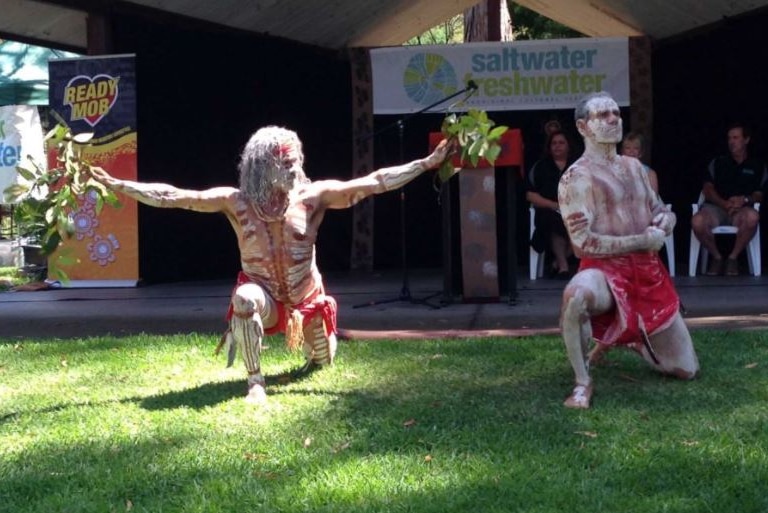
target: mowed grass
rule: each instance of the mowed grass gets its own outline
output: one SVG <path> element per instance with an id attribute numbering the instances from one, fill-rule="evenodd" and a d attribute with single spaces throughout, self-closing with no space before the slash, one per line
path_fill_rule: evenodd
<path id="1" fill-rule="evenodd" d="M 336 364 L 303 377 L 289 377 L 303 358 L 284 349 L 281 339 L 269 339 L 261 361 L 270 381 L 268 406 L 257 409 L 241 400 L 245 390 L 243 364 L 225 370 L 224 358 L 211 356 L 219 335 L 147 336 L 74 340 L 0 340 L 0 512 L 472 512 L 768 512 L 768 333 L 696 331 L 694 336 L 702 367 L 700 379 L 684 383 L 655 374 L 635 355 L 622 351 L 609 352 L 607 364 L 593 370 L 597 388 L 591 411 L 571 411 L 561 406 L 572 386 L 572 375 L 559 337 L 501 339 L 341 342 Z"/>

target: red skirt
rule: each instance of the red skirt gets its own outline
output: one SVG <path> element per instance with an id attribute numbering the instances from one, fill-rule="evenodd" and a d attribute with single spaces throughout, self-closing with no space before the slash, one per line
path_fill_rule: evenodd
<path id="1" fill-rule="evenodd" d="M 669 274 L 656 253 L 632 253 L 624 255 L 600 259 L 582 258 L 579 270 L 594 269 L 603 271 L 616 304 L 613 310 L 591 318 L 593 336 L 597 342 L 606 345 L 630 345 L 642 341 L 641 330 L 650 335 L 666 328 L 671 324 L 679 310 L 679 299 Z"/>
<path id="2" fill-rule="evenodd" d="M 265 334 L 285 333 L 291 311 L 296 310 L 300 311 L 303 317 L 303 325 L 305 326 L 317 315 L 321 315 L 324 321 L 325 331 L 326 338 L 337 332 L 337 304 L 334 298 L 323 294 L 321 290 L 317 290 L 307 298 L 300 304 L 288 306 L 276 301 L 278 319 L 275 325 L 269 328 L 265 328 Z M 241 271 L 238 275 L 237 281 L 233 292 L 241 285 L 252 282 L 245 273 Z M 233 313 L 233 307 L 231 301 L 225 317 L 228 322 L 232 317 Z"/>

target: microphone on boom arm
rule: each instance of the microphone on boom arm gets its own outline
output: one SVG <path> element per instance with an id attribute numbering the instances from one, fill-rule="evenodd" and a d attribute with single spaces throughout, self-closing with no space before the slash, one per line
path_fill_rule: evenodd
<path id="1" fill-rule="evenodd" d="M 473 80 L 469 80 L 467 83 L 467 89 L 474 91 L 478 89 L 478 87 L 477 83 Z"/>

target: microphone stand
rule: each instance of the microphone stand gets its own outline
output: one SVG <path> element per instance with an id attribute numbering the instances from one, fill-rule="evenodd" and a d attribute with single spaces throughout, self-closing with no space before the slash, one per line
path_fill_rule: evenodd
<path id="1" fill-rule="evenodd" d="M 399 196 L 401 252 L 402 283 L 400 293 L 397 297 L 371 301 L 366 303 L 353 305 L 353 308 L 360 308 L 401 301 L 405 301 L 415 304 L 422 304 L 433 309 L 438 309 L 442 306 L 429 303 L 429 299 L 441 293 L 439 291 L 422 299 L 416 299 L 411 294 L 409 283 L 409 275 L 406 246 L 406 228 L 405 185 L 399 189 Z M 401 164 L 404 160 L 404 133 L 406 121 L 458 96 L 468 93 L 462 101 L 466 101 L 477 89 L 475 81 L 469 81 L 467 87 L 432 104 L 416 112 L 406 115 L 395 122 L 374 133 L 369 137 L 374 137 L 388 131 L 394 127 L 397 127 L 399 150 L 399 160 Z M 449 110 L 455 104 L 448 107 Z"/>

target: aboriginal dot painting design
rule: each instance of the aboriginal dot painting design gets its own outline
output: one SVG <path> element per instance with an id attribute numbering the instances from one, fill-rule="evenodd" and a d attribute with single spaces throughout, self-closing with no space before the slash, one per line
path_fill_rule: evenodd
<path id="1" fill-rule="evenodd" d="M 94 235 L 94 230 L 100 224 L 93 210 L 82 210 L 82 209 L 73 214 L 73 222 L 75 230 L 75 235 L 77 240 L 80 241 L 87 237 L 91 239 Z"/>
<path id="2" fill-rule="evenodd" d="M 414 55 L 410 60 L 404 72 L 404 85 L 406 93 L 413 101 L 423 105 L 431 105 L 456 92 L 458 83 L 455 71 L 449 62 L 441 55 L 425 53 Z"/>
<path id="3" fill-rule="evenodd" d="M 87 248 L 91 260 L 99 263 L 99 265 L 104 266 L 116 260 L 115 251 L 119 248 L 119 244 L 114 235 L 110 234 L 108 237 L 104 238 L 100 235 L 95 235 L 92 242 L 88 244 Z"/>
<path id="4" fill-rule="evenodd" d="M 77 240 L 92 239 L 86 246 L 90 259 L 103 267 L 117 260 L 115 253 L 120 247 L 119 242 L 114 234 L 108 234 L 105 238 L 95 232 L 99 225 L 97 210 L 98 196 L 95 191 L 90 191 L 85 194 L 78 196 L 80 206 L 77 211 L 71 214 Z"/>
<path id="5" fill-rule="evenodd" d="M 97 195 L 94 191 L 90 191 L 85 194 L 78 196 L 80 208 L 72 214 L 72 218 L 74 226 L 76 239 L 81 242 L 84 238 L 92 238 L 94 235 L 94 230 L 99 224 L 96 212 Z"/>

